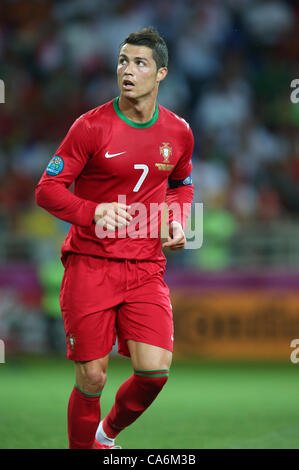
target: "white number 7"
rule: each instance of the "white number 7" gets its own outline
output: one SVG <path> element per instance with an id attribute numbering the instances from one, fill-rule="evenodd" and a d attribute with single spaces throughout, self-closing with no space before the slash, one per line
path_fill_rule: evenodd
<path id="1" fill-rule="evenodd" d="M 140 177 L 138 181 L 133 190 L 133 192 L 138 192 L 140 188 L 148 173 L 149 169 L 147 165 L 143 164 L 135 164 L 134 167 L 134 169 L 139 169 L 143 170 L 143 172 Z"/>

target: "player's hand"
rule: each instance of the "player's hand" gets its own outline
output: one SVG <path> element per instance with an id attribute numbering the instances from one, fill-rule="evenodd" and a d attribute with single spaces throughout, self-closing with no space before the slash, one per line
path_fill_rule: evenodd
<path id="1" fill-rule="evenodd" d="M 96 224 L 101 226 L 110 230 L 115 230 L 124 226 L 128 226 L 133 218 L 128 211 L 131 206 L 122 203 L 114 202 L 111 203 L 102 203 L 97 206 L 95 211 L 94 220 Z"/>
<path id="2" fill-rule="evenodd" d="M 166 247 L 173 251 L 176 250 L 183 249 L 185 246 L 186 242 L 186 238 L 184 232 L 180 223 L 175 221 L 174 221 L 170 223 L 169 230 L 169 235 L 167 238 L 167 242 L 164 242 L 162 246 L 163 248 Z"/>

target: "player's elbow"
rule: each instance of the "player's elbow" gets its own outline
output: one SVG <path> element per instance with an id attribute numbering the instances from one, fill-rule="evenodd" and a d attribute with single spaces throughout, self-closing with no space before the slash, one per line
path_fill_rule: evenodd
<path id="1" fill-rule="evenodd" d="M 38 183 L 35 189 L 35 200 L 38 206 L 39 206 L 46 209 L 47 207 L 48 196 L 47 193 L 48 193 L 47 188 L 44 184 L 40 183 Z"/>
<path id="2" fill-rule="evenodd" d="M 42 185 L 38 184 L 37 185 L 35 188 L 35 200 L 37 204 L 37 205 L 42 206 L 42 197 L 41 193 L 42 191 L 41 186 Z"/>

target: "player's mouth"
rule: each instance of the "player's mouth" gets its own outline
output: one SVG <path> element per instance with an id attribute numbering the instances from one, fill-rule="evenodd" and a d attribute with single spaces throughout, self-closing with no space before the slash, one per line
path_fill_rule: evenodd
<path id="1" fill-rule="evenodd" d="M 124 79 L 123 82 L 123 86 L 124 90 L 127 90 L 128 91 L 133 89 L 135 85 L 134 84 L 133 82 L 127 79 Z"/>

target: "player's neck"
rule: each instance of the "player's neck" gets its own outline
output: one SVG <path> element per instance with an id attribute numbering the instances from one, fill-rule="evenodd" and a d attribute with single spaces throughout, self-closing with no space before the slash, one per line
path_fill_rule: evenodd
<path id="1" fill-rule="evenodd" d="M 137 99 L 129 99 L 120 94 L 119 102 L 118 105 L 120 110 L 128 119 L 137 123 L 143 123 L 147 122 L 151 120 L 155 112 L 156 108 L 156 96 L 151 96 L 148 98 L 143 98 L 139 100 Z"/>

